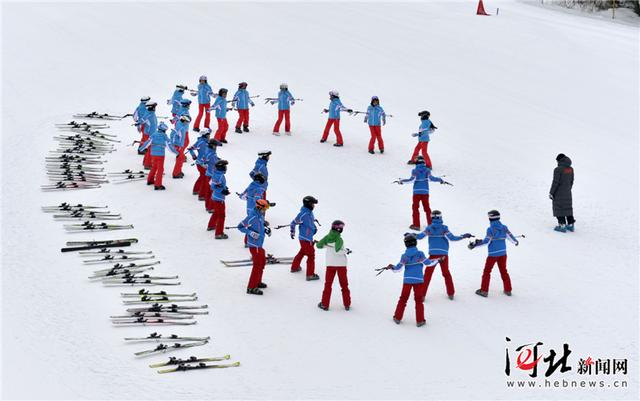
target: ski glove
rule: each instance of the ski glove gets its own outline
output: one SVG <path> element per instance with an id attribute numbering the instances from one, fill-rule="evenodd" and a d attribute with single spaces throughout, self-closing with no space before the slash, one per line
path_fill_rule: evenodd
<path id="1" fill-rule="evenodd" d="M 329 111 L 329 110 L 325 108 L 324 110 L 323 108 L 323 112 L 325 113 L 328 113 Z"/>
<path id="2" fill-rule="evenodd" d="M 464 239 L 469 238 L 473 237 L 472 236 L 472 234 L 468 233 L 463 234 L 462 236 Z"/>
<path id="3" fill-rule="evenodd" d="M 271 228 L 269 227 L 265 227 L 264 231 L 267 236 L 271 236 Z"/>
<path id="4" fill-rule="evenodd" d="M 222 190 L 221 193 L 226 196 L 227 195 L 231 194 L 230 193 L 230 191 L 226 188 Z"/>
<path id="5" fill-rule="evenodd" d="M 295 239 L 295 231 L 291 231 L 290 234 L 291 239 Z"/>
<path id="6" fill-rule="evenodd" d="M 482 242 L 482 240 L 476 239 L 475 241 L 471 242 L 468 244 L 468 248 L 472 250 L 473 249 L 477 246 Z"/>
<path id="7" fill-rule="evenodd" d="M 516 240 L 514 244 L 516 246 L 518 246 L 519 245 L 519 241 Z"/>
<path id="8" fill-rule="evenodd" d="M 346 111 L 349 113 L 353 113 L 353 109 L 347 109 Z"/>

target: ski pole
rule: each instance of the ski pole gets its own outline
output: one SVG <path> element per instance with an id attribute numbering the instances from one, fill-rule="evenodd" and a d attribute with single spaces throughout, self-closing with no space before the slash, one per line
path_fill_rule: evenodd
<path id="1" fill-rule="evenodd" d="M 278 230 L 282 228 L 289 227 L 291 226 L 289 225 L 280 225 L 273 227 L 273 229 Z"/>
<path id="2" fill-rule="evenodd" d="M 236 226 L 226 226 L 223 228 L 228 229 L 240 229 Z"/>
<path id="3" fill-rule="evenodd" d="M 393 265 L 389 264 L 390 265 L 380 268 L 373 269 L 378 272 L 376 275 L 377 276 L 378 276 L 384 272 L 386 270 L 392 269 L 393 267 Z"/>
<path id="4" fill-rule="evenodd" d="M 527 237 L 523 234 L 514 236 L 516 238 L 525 238 Z"/>
<path id="5" fill-rule="evenodd" d="M 318 224 L 318 226 L 322 226 L 320 222 L 316 219 L 314 219 L 314 222 Z"/>

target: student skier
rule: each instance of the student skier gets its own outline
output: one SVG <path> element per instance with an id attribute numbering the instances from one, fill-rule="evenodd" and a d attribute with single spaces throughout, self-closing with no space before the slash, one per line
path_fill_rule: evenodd
<path id="1" fill-rule="evenodd" d="M 347 256 L 351 251 L 344 246 L 344 242 L 341 236 L 344 228 L 344 222 L 335 219 L 332 223 L 330 232 L 315 244 L 320 249 L 326 248 L 326 264 L 325 283 L 321 301 L 318 305 L 319 308 L 327 311 L 329 308 L 332 289 L 332 283 L 337 273 L 341 289 L 344 308 L 349 312 L 351 303 L 350 291 L 348 287 L 347 268 Z"/>
<path id="2" fill-rule="evenodd" d="M 211 180 L 212 196 L 213 212 L 208 223 L 207 230 L 210 231 L 215 230 L 215 239 L 226 239 L 229 237 L 223 231 L 226 214 L 225 197 L 230 194 L 230 192 L 226 184 L 226 179 L 225 175 L 228 163 L 226 160 L 218 160 L 215 165 L 215 172 Z"/>
<path id="3" fill-rule="evenodd" d="M 171 144 L 175 146 L 176 154 L 177 154 L 172 176 L 175 179 L 180 179 L 184 177 L 184 173 L 182 171 L 182 167 L 187 158 L 184 154 L 184 150 L 188 142 L 188 130 L 191 119 L 187 113 L 183 115 L 179 116 L 174 129 L 171 133 Z"/>
<path id="4" fill-rule="evenodd" d="M 263 197 L 265 190 L 264 185 L 266 181 L 264 176 L 260 173 L 255 173 L 252 178 L 252 182 L 250 184 L 243 193 L 238 193 L 239 198 L 247 201 L 246 206 L 247 214 L 250 214 L 259 199 L 263 199 Z"/>
<path id="5" fill-rule="evenodd" d="M 427 226 L 425 230 L 415 237 L 420 240 L 428 236 L 429 254 L 429 259 L 439 259 L 439 263 L 444 280 L 448 297 L 453 301 L 455 290 L 451 274 L 449 270 L 449 260 L 448 256 L 449 248 L 449 241 L 459 241 L 473 236 L 468 233 L 457 236 L 450 232 L 448 226 L 443 224 L 442 213 L 438 210 L 431 211 L 431 218 L 432 222 Z M 425 298 L 428 290 L 429 284 L 436 265 L 432 267 L 427 267 L 424 272 L 424 287 L 423 294 Z"/>
<path id="6" fill-rule="evenodd" d="M 319 276 L 315 272 L 315 251 L 313 238 L 317 231 L 313 211 L 318 200 L 312 196 L 305 196 L 302 201 L 303 204 L 298 214 L 290 224 L 290 233 L 291 239 L 295 239 L 295 230 L 298 225 L 298 237 L 300 245 L 300 249 L 294 258 L 291 265 L 291 272 L 294 273 L 301 271 L 301 264 L 303 257 L 307 256 L 306 265 L 306 281 L 319 280 Z"/>
<path id="7" fill-rule="evenodd" d="M 198 113 L 194 123 L 194 127 L 193 130 L 198 133 L 200 129 L 200 122 L 204 112 L 205 116 L 204 125 L 206 128 L 210 128 L 210 111 L 211 97 L 215 95 L 207 81 L 207 77 L 203 75 L 204 76 L 200 76 L 199 81 L 197 92 L 198 101 L 199 105 L 198 109 Z"/>
<path id="8" fill-rule="evenodd" d="M 252 269 L 247 288 L 247 294 L 259 295 L 263 295 L 263 289 L 268 287 L 262 280 L 263 273 L 266 262 L 266 257 L 263 245 L 265 235 L 270 235 L 271 231 L 263 216 L 270 205 L 266 199 L 259 199 L 252 210 L 246 218 L 241 222 L 237 226 L 240 231 L 245 234 L 247 238 L 247 242 L 252 258 Z"/>
<path id="9" fill-rule="evenodd" d="M 172 117 L 174 118 L 176 117 L 181 107 L 181 102 L 183 99 L 184 92 L 188 88 L 184 85 L 177 85 L 171 98 L 167 100 L 167 105 L 171 105 L 171 109 Z"/>
<path id="10" fill-rule="evenodd" d="M 473 249 L 479 246 L 488 245 L 488 252 L 482 277 L 481 288 L 476 291 L 476 294 L 487 298 L 489 289 L 492 267 L 497 263 L 503 283 L 504 294 L 511 296 L 512 292 L 512 287 L 510 277 L 507 268 L 507 258 L 506 239 L 508 239 L 517 246 L 520 244 L 513 234 L 509 231 L 508 227 L 500 222 L 500 213 L 496 210 L 492 210 L 487 213 L 491 225 L 487 228 L 485 238 L 482 240 L 477 239 L 468 245 L 469 249 Z"/>
<path id="11" fill-rule="evenodd" d="M 234 95 L 232 101 L 236 108 L 238 112 L 238 119 L 235 128 L 235 133 L 249 132 L 249 106 L 254 107 L 255 105 L 253 101 L 251 100 L 250 95 L 246 88 L 249 85 L 245 82 L 241 82 L 238 89 Z"/>
<path id="12" fill-rule="evenodd" d="M 431 267 L 438 263 L 439 258 L 433 259 L 427 258 L 423 252 L 417 249 L 417 240 L 415 234 L 406 234 L 404 238 L 404 243 L 407 249 L 402 255 L 399 263 L 395 265 L 390 264 L 386 267 L 398 273 L 404 267 L 404 274 L 402 291 L 393 316 L 393 321 L 397 324 L 401 323 L 408 299 L 413 289 L 414 296 L 417 328 L 426 324 L 424 313 L 424 284 L 423 266 Z"/>
<path id="13" fill-rule="evenodd" d="M 158 126 L 158 122 L 155 111 L 158 103 L 149 101 L 145 105 L 146 111 L 143 118 L 142 123 L 144 126 L 145 132 L 147 136 L 145 143 L 157 130 Z M 144 169 L 149 170 L 152 166 L 150 149 L 147 149 L 145 153 L 144 152 L 143 163 Z M 141 142 L 141 144 L 145 142 Z"/>
<path id="14" fill-rule="evenodd" d="M 214 136 L 215 139 L 223 143 L 227 143 L 226 139 L 226 135 L 228 128 L 228 122 L 226 117 L 227 113 L 227 101 L 226 99 L 228 91 L 226 88 L 222 88 L 218 91 L 218 95 L 213 105 L 209 110 L 215 110 L 215 114 L 218 123 L 218 127 Z"/>
<path id="15" fill-rule="evenodd" d="M 162 184 L 164 168 L 165 148 L 169 148 L 170 151 L 176 153 L 175 147 L 170 144 L 170 140 L 166 133 L 167 125 L 163 122 L 161 122 L 156 130 L 145 143 L 140 146 L 140 150 L 143 151 L 150 147 L 150 157 L 152 161 L 152 165 L 147 178 L 147 185 L 154 185 L 154 190 L 164 190 L 166 189 Z"/>
<path id="16" fill-rule="evenodd" d="M 280 90 L 278 94 L 277 100 L 273 100 L 270 102 L 271 104 L 278 103 L 278 118 L 274 126 L 273 131 L 273 135 L 279 136 L 280 125 L 283 119 L 285 120 L 285 135 L 291 135 L 290 128 L 290 106 L 295 105 L 295 100 L 293 96 L 288 89 L 288 84 L 282 83 L 280 86 Z"/>
<path id="17" fill-rule="evenodd" d="M 332 126 L 333 126 L 336 137 L 336 142 L 333 146 L 339 147 L 343 147 L 343 138 L 340 129 L 340 111 L 346 111 L 351 114 L 353 110 L 348 108 L 343 105 L 339 97 L 339 93 L 336 89 L 329 92 L 330 103 L 327 109 L 322 110 L 328 114 L 328 119 L 320 142 L 323 143 L 328 139 L 329 132 Z"/>
<path id="18" fill-rule="evenodd" d="M 428 154 L 428 147 L 430 139 L 430 135 L 438 128 L 430 121 L 430 111 L 422 111 L 418 113 L 421 121 L 418 132 L 412 135 L 418 137 L 418 143 L 415 148 L 412 156 L 408 163 L 409 164 L 415 164 L 418 154 L 421 152 L 427 166 L 432 170 L 432 163 Z"/>
<path id="19" fill-rule="evenodd" d="M 408 228 L 415 230 L 420 230 L 420 215 L 419 208 L 421 202 L 427 218 L 427 225 L 431 224 L 431 212 L 429 202 L 429 181 L 438 182 L 442 184 L 448 183 L 441 178 L 431 175 L 431 170 L 425 166 L 425 160 L 419 155 L 416 161 L 416 166 L 412 171 L 411 177 L 406 179 L 400 179 L 395 182 L 401 185 L 408 182 L 413 182 L 412 215 L 412 225 Z"/>
<path id="20" fill-rule="evenodd" d="M 571 165 L 571 158 L 561 153 L 556 156 L 557 166 L 554 170 L 552 184 L 549 193 L 549 197 L 552 201 L 553 211 L 553 215 L 558 219 L 558 224 L 553 230 L 560 232 L 574 232 L 574 228 L 575 220 L 573 215 L 572 200 L 572 188 L 574 180 L 574 171 Z"/>
<path id="21" fill-rule="evenodd" d="M 206 166 L 204 159 L 208 151 L 208 145 L 211 131 L 209 128 L 205 128 L 200 131 L 200 136 L 192 146 L 188 150 L 192 158 L 195 162 L 199 175 L 193 187 L 192 191 L 193 195 L 199 195 L 202 184 L 207 185 Z"/>
<path id="22" fill-rule="evenodd" d="M 213 213 L 212 192 L 210 185 L 210 181 L 215 172 L 215 165 L 219 159 L 217 155 L 217 147 L 222 144 L 212 137 L 209 141 L 207 152 L 203 158 L 203 161 L 206 167 L 205 174 L 205 180 L 202 184 L 200 193 L 198 198 L 202 198 L 205 202 L 205 210 L 210 213 Z"/>
<path id="23" fill-rule="evenodd" d="M 140 102 L 133 114 L 134 125 L 136 126 L 138 131 L 141 135 L 140 144 L 145 143 L 149 136 L 145 133 L 145 127 L 144 122 L 146 111 L 147 113 L 146 107 L 146 103 L 150 101 L 150 96 L 144 96 L 140 98 Z M 139 156 L 145 153 L 138 151 Z"/>
<path id="24" fill-rule="evenodd" d="M 378 143 L 378 148 L 380 153 L 384 153 L 384 144 L 381 131 L 381 125 L 386 125 L 386 115 L 383 108 L 380 105 L 379 99 L 377 96 L 373 96 L 365 114 L 364 122 L 368 124 L 370 131 L 371 138 L 369 143 L 368 150 L 369 154 L 374 154 L 374 147 L 376 140 Z"/>

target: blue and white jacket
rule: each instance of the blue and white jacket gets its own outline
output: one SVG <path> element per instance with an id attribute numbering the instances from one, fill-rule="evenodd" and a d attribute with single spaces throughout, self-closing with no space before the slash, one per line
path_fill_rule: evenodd
<path id="1" fill-rule="evenodd" d="M 370 126 L 381 126 L 381 122 L 386 122 L 386 115 L 383 108 L 379 105 L 373 106 L 369 105 L 365 118 L 365 122 Z"/>
<path id="2" fill-rule="evenodd" d="M 217 151 L 215 147 L 211 148 L 207 147 L 207 150 L 202 160 L 206 166 L 206 176 L 212 177 L 215 172 L 215 165 L 219 159 L 217 155 Z"/>
<path id="3" fill-rule="evenodd" d="M 419 142 L 429 142 L 430 140 L 430 135 L 434 130 L 434 128 L 432 122 L 428 119 L 422 121 L 419 127 L 418 134 L 418 138 Z"/>
<path id="4" fill-rule="evenodd" d="M 158 123 L 157 117 L 156 116 L 155 111 L 151 111 L 147 110 L 143 118 L 142 123 L 144 124 L 145 128 L 145 132 L 147 135 L 151 135 L 157 131 Z"/>
<path id="5" fill-rule="evenodd" d="M 393 267 L 393 272 L 399 272 L 404 266 L 404 276 L 403 283 L 408 284 L 420 284 L 424 282 L 423 266 L 433 266 L 439 262 L 437 259 L 433 260 L 427 258 L 423 252 L 417 249 L 417 247 L 409 247 L 402 256 L 400 262 Z"/>
<path id="6" fill-rule="evenodd" d="M 513 244 L 517 243 L 517 240 L 509 230 L 507 226 L 502 224 L 499 220 L 490 221 L 490 225 L 486 232 L 486 237 L 476 246 L 488 245 L 488 256 L 503 256 L 507 254 L 506 247 L 506 239 L 509 239 Z"/>
<path id="7" fill-rule="evenodd" d="M 254 106 L 254 102 L 250 98 L 249 92 L 245 89 L 238 89 L 234 95 L 232 100 L 235 104 L 238 110 L 245 110 L 249 108 L 249 105 Z"/>
<path id="8" fill-rule="evenodd" d="M 169 103 L 172 106 L 171 111 L 172 114 L 178 114 L 178 112 L 182 107 L 180 102 L 184 99 L 183 98 L 184 91 L 177 89 L 176 89 L 173 94 L 170 100 L 169 99 Z"/>
<path id="9" fill-rule="evenodd" d="M 208 149 L 208 139 L 204 136 L 199 136 L 195 143 L 189 147 L 188 151 L 192 158 L 195 159 L 195 163 L 200 166 L 204 166 L 205 164 L 203 160 L 206 154 L 206 150 Z M 197 150 L 197 155 L 196 153 Z"/>
<path id="10" fill-rule="evenodd" d="M 412 171 L 411 177 L 407 179 L 401 179 L 399 183 L 413 182 L 413 194 L 429 194 L 429 181 L 437 182 L 442 183 L 444 179 L 431 175 L 431 170 L 426 165 L 420 164 L 415 167 Z"/>
<path id="11" fill-rule="evenodd" d="M 171 143 L 178 147 L 184 147 L 186 138 L 187 138 L 189 126 L 189 122 L 185 122 L 178 120 L 175 125 L 175 129 L 171 131 Z"/>
<path id="12" fill-rule="evenodd" d="M 226 195 L 222 193 L 225 189 L 228 190 L 226 182 L 225 172 L 216 170 L 212 176 L 210 185 L 212 190 L 212 194 L 211 196 L 212 200 L 224 202 Z"/>
<path id="13" fill-rule="evenodd" d="M 340 112 L 348 110 L 348 108 L 344 106 L 343 105 L 341 101 L 338 97 L 333 97 L 330 102 L 328 109 L 329 119 L 340 119 Z"/>
<path id="14" fill-rule="evenodd" d="M 443 224 L 441 219 L 433 219 L 431 224 L 422 232 L 415 237 L 420 240 L 428 236 L 429 252 L 430 255 L 448 255 L 449 247 L 449 241 L 459 241 L 463 239 L 463 236 L 457 236 L 451 233 L 446 225 Z"/>
<path id="15" fill-rule="evenodd" d="M 290 109 L 290 105 L 295 104 L 295 101 L 293 96 L 288 90 L 280 90 L 278 94 L 278 109 L 281 110 L 288 110 Z"/>
<path id="16" fill-rule="evenodd" d="M 222 119 L 226 119 L 227 109 L 227 99 L 221 96 L 217 96 L 215 101 L 213 105 L 211 106 L 210 110 L 215 110 L 215 114 L 216 118 Z"/>
<path id="17" fill-rule="evenodd" d="M 265 190 L 264 186 L 260 184 L 256 181 L 252 181 L 250 185 L 246 188 L 244 192 L 239 195 L 239 197 L 247 202 L 246 205 L 248 215 L 255 207 L 257 200 L 262 199 L 264 195 Z"/>
<path id="18" fill-rule="evenodd" d="M 315 223 L 315 218 L 312 210 L 308 208 L 303 206 L 300 210 L 299 214 L 295 218 L 290 224 L 291 234 L 295 234 L 295 229 L 296 225 L 299 226 L 298 235 L 298 239 L 302 241 L 313 241 L 313 236 L 317 233 L 317 229 Z"/>
<path id="19" fill-rule="evenodd" d="M 151 137 L 138 149 L 142 151 L 146 150 L 151 145 L 151 150 L 150 152 L 151 156 L 165 156 L 165 148 L 167 148 L 172 152 L 177 154 L 174 147 L 170 144 L 170 140 L 165 131 L 160 131 L 158 130 L 149 136 Z"/>
<path id="20" fill-rule="evenodd" d="M 265 234 L 264 215 L 259 211 L 254 208 L 243 221 L 238 224 L 238 229 L 243 233 L 247 235 L 247 245 L 251 248 L 261 248 L 264 244 Z"/>
<path id="21" fill-rule="evenodd" d="M 201 104 L 210 104 L 210 100 L 212 96 L 216 97 L 215 96 L 210 85 L 207 83 L 200 83 L 198 86 L 198 103 Z"/>
<path id="22" fill-rule="evenodd" d="M 133 114 L 133 119 L 137 126 L 138 124 L 139 123 L 143 123 L 145 115 L 147 112 L 146 106 L 146 102 L 140 102 L 140 103 L 135 110 Z"/>
<path id="23" fill-rule="evenodd" d="M 265 190 L 265 192 L 268 186 L 268 175 L 269 177 L 268 169 L 267 165 L 268 161 L 263 159 L 260 156 L 256 161 L 253 169 L 249 174 L 252 179 L 256 175 L 254 174 L 260 173 L 264 176 L 265 180 L 265 184 L 262 184 Z"/>

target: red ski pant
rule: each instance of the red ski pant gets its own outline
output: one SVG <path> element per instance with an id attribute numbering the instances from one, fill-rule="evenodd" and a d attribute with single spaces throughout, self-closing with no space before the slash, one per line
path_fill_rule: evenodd
<path id="1" fill-rule="evenodd" d="M 381 130 L 381 126 L 369 126 L 370 130 L 371 138 L 369 142 L 368 150 L 373 152 L 375 143 L 377 140 L 379 150 L 384 150 L 384 143 L 382 137 Z"/>
<path id="2" fill-rule="evenodd" d="M 200 185 L 198 196 L 199 199 L 204 201 L 211 196 L 210 179 L 210 177 L 206 176 L 206 172 L 203 179 L 203 180 Z M 206 171 L 206 167 L 205 166 L 205 171 Z"/>
<path id="3" fill-rule="evenodd" d="M 209 110 L 210 104 L 206 103 L 208 104 L 199 104 L 198 113 L 194 123 L 194 129 L 199 129 L 200 122 L 204 112 L 205 117 L 204 124 L 205 128 L 209 128 L 210 124 L 210 112 Z"/>
<path id="4" fill-rule="evenodd" d="M 327 121 L 323 134 L 322 139 L 324 141 L 326 141 L 329 135 L 329 132 L 331 128 L 332 125 L 336 136 L 337 145 L 338 144 L 343 144 L 343 140 L 342 135 L 340 131 L 340 119 L 335 119 L 329 118 Z"/>
<path id="5" fill-rule="evenodd" d="M 238 119 L 236 124 L 235 127 L 237 129 L 241 127 L 241 125 L 245 127 L 249 127 L 249 110 L 247 109 L 238 109 Z"/>
<path id="6" fill-rule="evenodd" d="M 413 289 L 414 295 L 416 314 L 416 322 L 421 322 L 425 320 L 424 315 L 424 304 L 423 283 L 414 284 L 410 284 L 404 283 L 402 289 L 400 297 L 394 314 L 394 318 L 398 320 L 402 320 L 403 314 L 412 289 Z"/>
<path id="7" fill-rule="evenodd" d="M 429 202 L 429 194 L 413 194 L 412 209 L 412 220 L 414 226 L 420 227 L 420 211 L 419 213 L 420 204 L 421 202 L 426 215 L 427 223 L 431 225 L 431 212 Z"/>
<path id="8" fill-rule="evenodd" d="M 150 168 L 152 164 L 150 150 L 151 152 L 151 146 L 148 146 L 146 150 L 143 157 L 143 166 L 146 168 Z M 141 145 L 145 143 L 149 138 L 149 136 L 147 132 L 145 127 L 142 132 Z"/>
<path id="9" fill-rule="evenodd" d="M 226 134 L 229 126 L 226 118 L 217 118 L 218 123 L 218 127 L 216 133 L 215 131 L 214 139 L 221 141 L 226 140 Z"/>
<path id="10" fill-rule="evenodd" d="M 447 293 L 450 296 L 454 295 L 455 291 L 453 282 L 451 274 L 449 270 L 448 261 L 448 255 L 429 255 L 429 259 L 436 259 L 444 256 L 444 259 L 439 262 L 441 269 L 442 275 L 444 279 Z M 423 293 L 426 299 L 426 297 L 430 281 L 435 270 L 437 266 L 435 266 L 425 268 L 424 277 L 424 286 Z"/>
<path id="11" fill-rule="evenodd" d="M 503 282 L 503 290 L 511 293 L 512 289 L 510 277 L 507 270 L 507 255 L 502 256 L 488 256 L 486 260 L 484 269 L 482 277 L 481 288 L 482 291 L 488 292 L 490 284 L 491 272 L 495 263 L 497 262 L 499 271 Z"/>
<path id="12" fill-rule="evenodd" d="M 321 303 L 326 307 L 329 307 L 332 290 L 332 285 L 336 274 L 337 274 L 342 293 L 343 305 L 348 308 L 351 304 L 350 291 L 348 287 L 347 268 L 346 266 L 327 266 L 326 269 L 324 290 L 323 290 Z"/>
<path id="13" fill-rule="evenodd" d="M 418 143 L 414 149 L 414 151 L 411 160 L 415 161 L 419 153 L 421 152 L 424 159 L 425 159 L 425 163 L 427 167 L 432 168 L 432 164 L 428 154 L 428 148 L 429 142 L 418 142 Z"/>
<path id="14" fill-rule="evenodd" d="M 264 269 L 266 263 L 266 259 L 265 252 L 263 248 L 250 247 L 249 249 L 252 256 L 252 261 L 253 265 L 247 288 L 258 288 L 258 285 L 262 282 L 262 278 Z"/>
<path id="15" fill-rule="evenodd" d="M 300 240 L 300 249 L 294 258 L 291 267 L 291 271 L 296 270 L 300 267 L 303 257 L 306 256 L 307 257 L 306 266 L 306 275 L 309 276 L 315 274 L 315 250 L 314 245 L 312 241 L 308 241 Z"/>
<path id="16" fill-rule="evenodd" d="M 279 132 L 281 121 L 282 123 L 282 121 L 284 117 L 285 123 L 285 132 L 290 132 L 290 110 L 278 110 L 278 118 L 274 126 L 273 132 Z"/>
<path id="17" fill-rule="evenodd" d="M 141 135 L 140 145 L 141 147 L 148 138 L 148 135 L 145 134 L 145 126 L 144 124 L 140 124 L 138 127 L 138 131 Z"/>
<path id="18" fill-rule="evenodd" d="M 215 235 L 219 235 L 223 234 L 224 224 L 226 215 L 225 210 L 225 201 L 212 201 L 213 209 L 213 213 L 210 217 L 207 229 L 215 229 Z"/>
<path id="19" fill-rule="evenodd" d="M 173 171 L 172 173 L 173 177 L 175 177 L 179 175 L 182 171 L 182 167 L 186 159 L 184 152 L 185 147 L 176 147 L 177 153 Z"/>
<path id="20" fill-rule="evenodd" d="M 212 196 L 212 191 L 210 187 L 208 192 L 207 197 L 205 200 L 205 209 L 208 211 L 213 211 L 214 209 L 214 202 L 211 196 Z"/>
<path id="21" fill-rule="evenodd" d="M 201 187 L 205 181 L 206 179 L 206 167 L 204 167 L 198 164 L 196 164 L 197 169 L 199 173 L 199 175 L 193 186 L 192 192 L 194 195 L 197 194 L 199 195 Z"/>
<path id="22" fill-rule="evenodd" d="M 152 183 L 156 186 L 161 186 L 162 184 L 164 169 L 164 156 L 151 156 L 152 163 L 151 168 L 148 174 L 147 181 L 148 183 Z"/>

